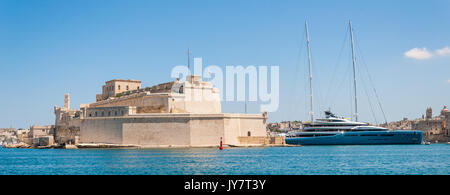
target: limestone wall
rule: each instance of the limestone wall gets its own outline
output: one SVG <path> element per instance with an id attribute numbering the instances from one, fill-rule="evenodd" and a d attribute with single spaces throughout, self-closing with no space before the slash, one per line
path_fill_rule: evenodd
<path id="1" fill-rule="evenodd" d="M 122 126 L 123 120 L 122 118 L 106 117 L 101 117 L 97 118 L 93 118 L 81 119 L 80 126 L 80 143 L 101 143 L 118 144 L 122 144 Z"/>
<path id="2" fill-rule="evenodd" d="M 220 142 L 220 138 L 223 137 L 223 144 L 240 145 L 239 136 L 248 136 L 248 131 L 253 136 L 266 136 L 266 129 L 264 123 L 265 118 L 261 115 L 219 114 L 136 114 L 124 117 L 97 117 L 81 119 L 80 138 L 80 143 L 100 143 L 140 145 L 144 147 L 159 147 L 178 146 L 187 147 L 191 146 L 195 147 L 218 146 Z"/>
<path id="3" fill-rule="evenodd" d="M 164 118 L 149 118 L 133 118 L 123 119 L 122 130 L 123 140 L 123 144 L 127 144 L 140 145 L 145 147 L 178 146 L 190 146 L 189 121 L 185 118 L 170 117 Z"/>
<path id="4" fill-rule="evenodd" d="M 285 144 L 285 140 L 284 137 L 280 136 L 273 137 L 263 136 L 253 136 L 249 137 L 240 137 L 238 138 L 240 142 L 241 145 L 266 145 L 271 144 L 280 145 Z"/>
<path id="5" fill-rule="evenodd" d="M 241 125 L 240 119 L 236 118 L 225 118 L 224 121 L 224 136 L 223 143 L 229 144 L 232 145 L 237 145 L 240 143 L 238 139 L 238 138 L 241 134 L 241 129 L 240 125 Z"/>
<path id="6" fill-rule="evenodd" d="M 224 122 L 223 117 L 194 117 L 190 119 L 190 138 L 192 146 L 216 146 L 220 144 L 220 137 L 224 137 Z M 239 129 L 234 129 L 237 130 Z"/>

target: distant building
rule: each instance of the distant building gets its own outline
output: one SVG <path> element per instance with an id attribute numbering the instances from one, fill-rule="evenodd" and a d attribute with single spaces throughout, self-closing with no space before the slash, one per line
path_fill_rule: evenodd
<path id="1" fill-rule="evenodd" d="M 52 125 L 44 126 L 34 125 L 30 127 L 29 134 L 28 138 L 37 138 L 41 137 L 48 136 L 52 135 L 53 131 L 53 127 Z"/>
<path id="2" fill-rule="evenodd" d="M 269 123 L 268 125 L 268 129 L 271 131 L 280 132 L 297 131 L 302 129 L 303 127 L 303 125 L 301 121 L 281 121 L 283 122 L 273 123 Z"/>
<path id="3" fill-rule="evenodd" d="M 16 144 L 18 141 L 18 139 L 16 133 L 17 133 L 15 128 L 0 128 L 0 145 Z"/>
<path id="4" fill-rule="evenodd" d="M 424 134 L 424 140 L 446 142 L 450 140 L 450 130 L 448 125 L 447 125 L 450 121 L 450 112 L 447 107 L 448 106 L 444 106 L 439 115 L 435 117 L 432 116 L 432 110 L 429 106 L 426 111 L 426 115 L 425 119 L 417 119 L 413 121 L 412 120 L 411 127 L 413 129 L 422 130 Z"/>
<path id="5" fill-rule="evenodd" d="M 412 128 L 412 121 L 407 118 L 403 118 L 403 120 L 399 121 L 391 122 L 387 124 L 382 124 L 379 126 L 385 127 L 392 130 L 411 130 Z"/>
<path id="6" fill-rule="evenodd" d="M 450 121 L 450 112 L 446 106 L 444 106 L 440 113 L 440 115 L 433 117 L 432 112 L 432 108 L 430 107 L 427 108 L 425 114 L 420 118 L 413 120 L 409 120 L 405 118 L 401 121 L 391 122 L 383 126 L 393 130 L 397 129 L 402 130 L 412 129 L 413 130 L 419 130 L 423 131 L 423 139 L 427 141 L 433 141 L 446 142 L 450 141 L 450 129 L 449 125 Z"/>
<path id="7" fill-rule="evenodd" d="M 31 129 L 17 129 L 16 134 L 19 141 L 19 142 L 23 142 L 25 143 L 27 138 L 28 138 L 30 130 Z"/>

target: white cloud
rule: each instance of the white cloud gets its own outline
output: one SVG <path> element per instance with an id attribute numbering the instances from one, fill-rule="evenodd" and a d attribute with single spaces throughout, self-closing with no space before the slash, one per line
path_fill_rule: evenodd
<path id="1" fill-rule="evenodd" d="M 440 49 L 436 50 L 437 54 L 441 56 L 450 56 L 450 49 L 447 45 L 447 47 Z"/>
<path id="2" fill-rule="evenodd" d="M 433 55 L 425 48 L 414 48 L 406 52 L 405 53 L 404 55 L 409 58 L 411 58 L 419 60 L 428 59 L 432 57 Z"/>
<path id="3" fill-rule="evenodd" d="M 447 83 L 450 83 L 450 79 L 449 80 L 448 78 Z"/>

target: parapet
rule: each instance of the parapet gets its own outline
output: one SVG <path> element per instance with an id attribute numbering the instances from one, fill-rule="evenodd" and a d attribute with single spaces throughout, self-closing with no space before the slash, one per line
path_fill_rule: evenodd
<path id="1" fill-rule="evenodd" d="M 120 117 L 127 116 L 131 115 L 136 114 L 136 107 L 134 106 L 116 106 L 112 107 L 101 107 L 87 108 L 86 111 L 87 118 L 100 117 Z"/>

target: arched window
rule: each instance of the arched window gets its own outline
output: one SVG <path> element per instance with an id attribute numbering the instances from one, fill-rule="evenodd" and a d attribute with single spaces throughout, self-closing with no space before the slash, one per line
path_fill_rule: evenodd
<path id="1" fill-rule="evenodd" d="M 118 85 L 118 90 L 120 90 L 120 85 Z"/>
<path id="2" fill-rule="evenodd" d="M 127 84 L 126 89 L 127 90 L 129 90 L 129 86 Z"/>
<path id="3" fill-rule="evenodd" d="M 249 130 L 247 134 L 249 136 L 251 136 L 251 132 Z"/>

